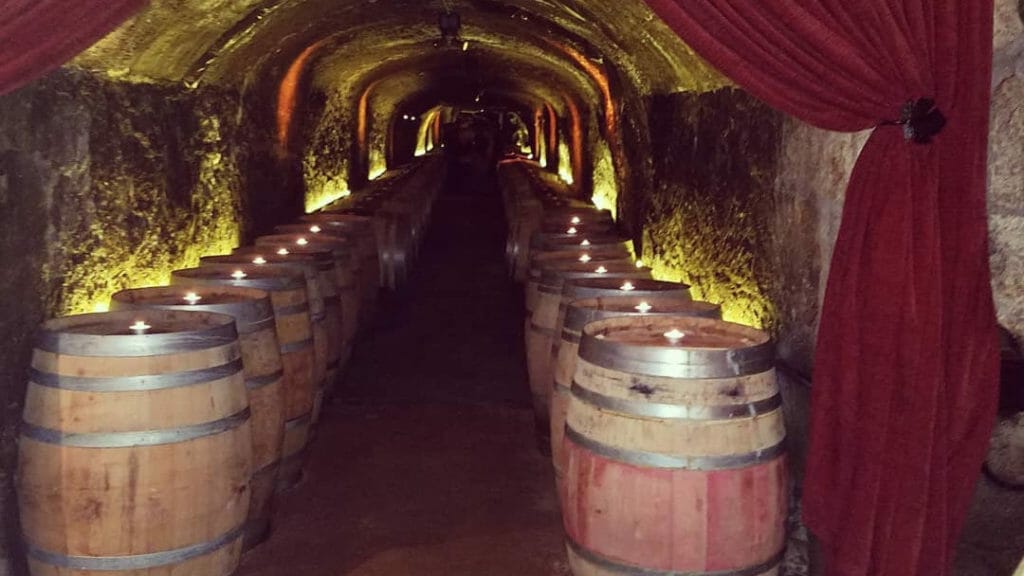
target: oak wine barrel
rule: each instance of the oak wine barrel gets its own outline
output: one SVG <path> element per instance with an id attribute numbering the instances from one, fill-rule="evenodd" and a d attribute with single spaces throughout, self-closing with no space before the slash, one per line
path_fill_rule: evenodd
<path id="1" fill-rule="evenodd" d="M 243 540 L 243 551 L 251 549 L 269 536 L 271 526 L 272 504 L 281 456 L 284 427 L 284 375 L 269 294 L 261 290 L 228 286 L 194 285 L 177 287 L 155 287 L 122 290 L 111 297 L 111 311 L 155 309 L 210 312 L 228 315 L 235 318 L 251 415 L 250 422 L 253 445 L 253 470 L 250 505 Z"/>
<path id="2" fill-rule="evenodd" d="M 576 576 L 619 574 L 721 574 L 778 575 L 784 550 L 788 492 L 784 447 L 785 433 L 771 341 L 765 332 L 709 318 L 633 316 L 601 320 L 584 326 L 565 427 L 565 487 L 562 511 L 571 569 Z"/>
<path id="3" fill-rule="evenodd" d="M 214 313 L 158 310 L 135 310 L 63 317 L 42 324 L 33 353 L 19 446 L 18 498 L 31 575 L 36 576 L 91 576 L 97 573 L 142 576 L 161 574 L 195 574 L 229 576 L 238 564 L 250 495 L 249 484 L 253 468 L 250 414 L 234 317 Z"/>
<path id="4" fill-rule="evenodd" d="M 208 264 L 197 268 L 172 271 L 171 284 L 176 286 L 215 285 L 234 286 L 259 289 L 269 293 L 274 314 L 284 376 L 284 406 L 285 422 L 277 489 L 282 492 L 300 482 L 305 451 L 310 437 L 313 406 L 317 383 L 315 377 L 317 361 L 315 352 L 305 276 L 303 271 L 294 267 L 270 267 L 248 264 Z"/>

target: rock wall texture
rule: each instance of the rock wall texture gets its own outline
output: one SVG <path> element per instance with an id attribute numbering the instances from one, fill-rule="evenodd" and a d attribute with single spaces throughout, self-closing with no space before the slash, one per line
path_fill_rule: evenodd
<path id="1" fill-rule="evenodd" d="M 654 97 L 650 107 L 651 148 L 654 153 L 653 188 L 642 219 L 642 256 L 658 278 L 681 280 L 691 285 L 694 297 L 722 304 L 725 318 L 759 327 L 772 328 L 777 314 L 770 297 L 773 283 L 771 225 L 774 211 L 773 186 L 779 146 L 781 116 L 742 92 L 729 88 L 702 94 L 685 93 Z"/>
<path id="2" fill-rule="evenodd" d="M 21 574 L 22 566 L 5 565 L 4 558 L 20 558 L 11 550 L 18 538 L 11 474 L 16 459 L 15 436 L 35 328 L 45 317 L 97 310 L 113 291 L 127 287 L 164 283 L 171 270 L 195 264 L 202 254 L 224 252 L 236 246 L 246 227 L 240 216 L 253 201 L 242 192 L 248 190 L 261 162 L 248 143 L 268 140 L 263 130 L 236 95 L 207 90 L 184 91 L 178 86 L 117 84 L 80 72 L 62 70 L 0 100 L 0 260 L 6 265 L 0 280 L 0 376 L 0 516 L 4 521 L 0 544 L 0 573 Z"/>

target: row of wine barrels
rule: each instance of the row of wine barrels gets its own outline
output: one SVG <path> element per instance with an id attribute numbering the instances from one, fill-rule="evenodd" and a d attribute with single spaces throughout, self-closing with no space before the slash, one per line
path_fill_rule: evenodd
<path id="1" fill-rule="evenodd" d="M 371 218 L 374 224 L 381 272 L 379 284 L 393 290 L 404 285 L 417 257 L 444 175 L 445 165 L 440 158 L 428 157 L 421 160 L 414 169 L 402 171 L 394 174 L 390 173 L 374 181 L 368 189 L 344 198 L 324 208 L 317 214 L 360 216 Z"/>
<path id="2" fill-rule="evenodd" d="M 33 576 L 88 576 L 100 573 L 225 576 L 235 571 L 242 551 L 254 547 L 270 534 L 275 493 L 294 487 L 300 481 L 305 457 L 323 401 L 350 356 L 358 332 L 373 318 L 382 271 L 377 220 L 389 220 L 392 230 L 403 217 L 415 244 L 422 237 L 440 178 L 435 170 L 399 171 L 402 190 L 383 199 L 373 217 L 340 213 L 310 214 L 228 254 L 202 257 L 199 267 L 173 271 L 170 286 L 125 290 L 113 295 L 110 313 L 73 316 L 43 323 L 35 350 L 19 449 L 18 488 L 23 530 Z"/>
<path id="3" fill-rule="evenodd" d="M 525 280 L 527 364 L 537 419 L 546 418 L 571 571 L 577 576 L 603 576 L 633 574 L 721 574 L 778 575 L 784 546 L 787 486 L 781 406 L 770 339 L 761 331 L 720 320 L 719 306 L 691 300 L 687 285 L 655 281 L 631 259 L 631 252 L 596 209 L 581 217 L 576 207 L 530 200 L 531 189 L 510 171 L 505 193 L 523 196 L 504 199 L 510 234 L 505 250 L 511 266 Z M 512 237 L 530 228 L 528 247 Z"/>

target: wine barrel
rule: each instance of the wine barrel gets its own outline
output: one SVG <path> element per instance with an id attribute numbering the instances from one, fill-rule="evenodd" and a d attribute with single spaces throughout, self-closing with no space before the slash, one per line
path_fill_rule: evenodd
<path id="1" fill-rule="evenodd" d="M 360 326 L 367 327 L 376 314 L 378 295 L 382 274 L 373 219 L 368 217 L 325 212 L 302 216 L 301 221 L 311 227 L 319 227 L 324 234 L 340 234 L 357 239 L 357 250 L 361 259 L 360 270 L 361 276 L 360 287 L 361 291 Z"/>
<path id="2" fill-rule="evenodd" d="M 342 311 L 336 291 L 334 261 L 330 253 L 326 251 L 310 253 L 278 253 L 271 247 L 241 247 L 235 249 L 231 255 L 207 256 L 200 259 L 200 266 L 219 265 L 250 264 L 265 267 L 294 267 L 302 270 L 305 276 L 315 354 L 317 363 L 314 375 L 317 385 L 313 411 L 311 416 L 312 432 L 316 429 L 325 395 L 337 378 L 342 365 L 341 350 L 343 344 Z"/>
<path id="3" fill-rule="evenodd" d="M 576 299 L 568 305 L 564 320 L 557 332 L 560 336 L 554 349 L 553 386 L 550 407 L 550 420 L 552 459 L 558 492 L 561 498 L 564 493 L 565 462 L 563 446 L 564 428 L 572 381 L 576 369 L 578 349 L 583 327 L 591 322 L 620 316 L 663 315 L 720 318 L 720 307 L 714 304 L 692 301 L 687 291 L 677 291 L 673 296 L 673 289 L 662 291 L 640 290 L 641 295 L 622 295 Z M 633 285 L 655 282 L 647 280 L 632 280 Z M 578 287 L 585 282 L 572 282 Z"/>
<path id="4" fill-rule="evenodd" d="M 538 289 L 543 271 L 554 266 L 577 262 L 585 264 L 592 263 L 595 267 L 601 263 L 611 261 L 621 262 L 629 259 L 629 252 L 619 246 L 603 246 L 595 250 L 564 250 L 541 252 L 535 252 L 530 259 L 530 266 L 524 290 L 524 304 L 527 313 L 532 313 L 539 297 Z"/>
<path id="5" fill-rule="evenodd" d="M 270 535 L 272 503 L 281 455 L 284 425 L 283 383 L 284 375 L 269 294 L 261 290 L 224 286 L 195 285 L 178 287 L 156 287 L 122 290 L 111 297 L 111 310 L 137 310 L 156 309 L 210 312 L 229 315 L 236 321 L 246 386 L 251 413 L 250 423 L 253 446 L 253 470 L 250 505 L 243 538 L 243 551 L 251 549 Z"/>
<path id="6" fill-rule="evenodd" d="M 553 376 L 552 372 L 553 358 L 552 354 L 558 311 L 563 285 L 567 279 L 610 277 L 622 279 L 640 279 L 649 277 L 649 269 L 637 268 L 630 259 L 597 263 L 555 262 L 545 268 L 537 288 L 538 297 L 535 308 L 526 320 L 525 331 L 525 346 L 529 383 L 533 400 L 538 445 L 545 454 L 550 448 L 550 429 L 549 418 Z"/>
<path id="7" fill-rule="evenodd" d="M 304 272 L 294 267 L 271 267 L 255 265 L 208 264 L 198 268 L 172 271 L 171 283 L 175 286 L 218 285 L 254 288 L 268 292 L 271 298 L 284 373 L 284 403 L 285 425 L 277 489 L 281 491 L 292 487 L 301 480 L 304 455 L 310 435 L 311 419 L 317 382 L 315 378 L 317 360 L 314 345 L 305 277 Z"/>
<path id="8" fill-rule="evenodd" d="M 566 484 L 562 509 L 571 569 L 576 576 L 619 574 L 728 574 L 777 575 L 784 549 L 788 491 L 784 449 L 785 434 L 771 341 L 765 332 L 709 318 L 634 316 L 600 320 L 584 326 L 565 427 Z"/>
<path id="9" fill-rule="evenodd" d="M 334 256 L 336 277 L 335 285 L 342 309 L 343 333 L 342 364 L 347 363 L 350 356 L 361 312 L 360 292 L 357 288 L 356 281 L 359 275 L 357 246 L 352 239 L 336 236 L 328 236 L 320 234 L 278 234 L 256 238 L 256 248 L 271 247 L 276 250 L 284 248 L 294 253 L 304 253 L 328 250 Z"/>
<path id="10" fill-rule="evenodd" d="M 19 444 L 18 498 L 31 575 L 36 576 L 90 576 L 96 574 L 193 574 L 228 576 L 238 565 L 250 496 L 249 483 L 252 472 L 250 415 L 234 318 L 227 315 L 186 311 L 140 310 L 72 316 L 44 322 L 35 343 Z M 133 333 L 129 326 L 148 325 L 144 333 Z"/>
<path id="11" fill-rule="evenodd" d="M 524 213 L 522 218 L 510 225 L 510 254 L 513 276 L 519 282 L 525 281 L 531 256 L 541 245 L 530 246 L 531 240 L 536 232 L 555 233 L 575 229 L 576 233 L 571 236 L 606 236 L 614 231 L 615 224 L 607 211 L 575 207 L 542 209 L 538 207 L 533 211 Z"/>

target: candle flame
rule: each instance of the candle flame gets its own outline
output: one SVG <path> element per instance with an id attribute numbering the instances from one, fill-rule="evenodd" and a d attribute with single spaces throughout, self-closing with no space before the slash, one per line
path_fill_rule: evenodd
<path id="1" fill-rule="evenodd" d="M 653 307 L 646 302 L 642 302 L 634 308 L 642 314 L 648 313 Z"/>
<path id="2" fill-rule="evenodd" d="M 277 254 L 283 256 L 289 255 L 289 251 L 285 248 L 281 248 L 277 250 Z"/>
<path id="3" fill-rule="evenodd" d="M 137 320 L 128 328 L 136 334 L 143 334 L 151 328 L 153 327 L 149 325 L 142 320 Z"/>
<path id="4" fill-rule="evenodd" d="M 571 222 L 572 225 L 577 225 L 581 223 L 581 219 L 577 216 L 573 216 L 575 217 L 572 217 Z"/>
<path id="5" fill-rule="evenodd" d="M 189 305 L 195 305 L 203 298 L 194 292 L 187 292 L 183 298 Z"/>
<path id="6" fill-rule="evenodd" d="M 248 276 L 247 275 L 244 271 L 240 270 L 235 270 L 231 275 L 235 280 L 239 280 L 243 279 Z"/>
<path id="7" fill-rule="evenodd" d="M 304 246 L 308 244 L 308 240 L 303 237 L 299 237 L 295 242 L 297 245 Z"/>
<path id="8" fill-rule="evenodd" d="M 319 226 L 317 225 L 311 225 L 309 229 L 310 232 L 316 234 L 316 233 L 320 233 L 323 229 Z"/>
<path id="9" fill-rule="evenodd" d="M 591 243 L 588 239 L 584 239 L 581 243 L 580 245 L 586 247 L 590 246 L 591 244 Z"/>
<path id="10" fill-rule="evenodd" d="M 253 264 L 260 265 L 266 264 L 266 262 L 267 262 L 265 258 L 261 256 L 257 256 L 252 260 Z"/>
<path id="11" fill-rule="evenodd" d="M 570 235 L 574 235 L 578 233 L 578 232 L 577 228 L 573 227 L 571 227 L 565 232 Z"/>
<path id="12" fill-rule="evenodd" d="M 637 268 L 643 268 L 644 266 L 644 264 L 642 260 L 636 260 L 635 264 Z"/>
<path id="13" fill-rule="evenodd" d="M 620 287 L 620 290 L 626 291 L 630 291 L 635 290 L 635 287 L 631 282 L 627 281 Z"/>
<path id="14" fill-rule="evenodd" d="M 594 271 L 599 274 L 604 274 L 608 272 L 608 271 L 604 266 L 600 266 Z"/>
<path id="15" fill-rule="evenodd" d="M 671 341 L 676 342 L 682 339 L 685 335 L 684 333 L 675 328 L 670 331 L 663 334 L 665 338 L 669 339 Z"/>
<path id="16" fill-rule="evenodd" d="M 589 254 L 584 254 L 579 257 L 579 261 L 585 263 L 589 262 L 592 258 Z"/>

